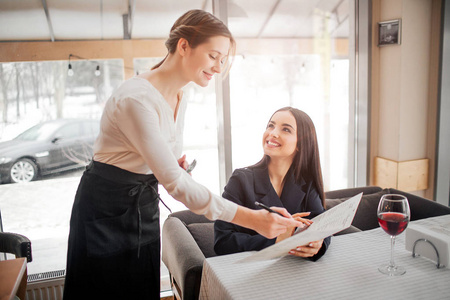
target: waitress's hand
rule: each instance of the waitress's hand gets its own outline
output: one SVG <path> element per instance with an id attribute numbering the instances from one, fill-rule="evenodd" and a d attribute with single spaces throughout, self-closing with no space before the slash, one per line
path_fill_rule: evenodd
<path id="1" fill-rule="evenodd" d="M 300 257 L 311 257 L 317 254 L 321 248 L 323 243 L 323 238 L 322 240 L 311 242 L 309 244 L 302 246 L 300 246 L 295 249 L 289 250 L 289 254 Z"/>
<path id="2" fill-rule="evenodd" d="M 273 213 L 267 211 L 262 209 L 258 210 L 253 210 L 242 206 L 238 206 L 235 216 L 231 222 L 238 225 L 252 229 L 269 239 L 272 239 L 286 232 L 289 227 L 298 227 L 303 226 L 302 223 L 296 220 L 288 213 L 286 209 L 277 207 L 270 207 L 274 210 L 282 214 L 283 216 Z"/>
<path id="3" fill-rule="evenodd" d="M 178 158 L 178 162 L 179 166 L 185 170 L 187 170 L 187 169 L 189 166 L 188 162 L 186 160 L 186 155 L 184 154 L 179 160 Z"/>
<path id="4" fill-rule="evenodd" d="M 310 215 L 310 212 L 305 212 L 301 213 L 297 213 L 291 216 L 294 218 L 294 219 L 302 223 L 303 226 L 299 226 L 302 228 L 306 226 L 308 226 L 312 224 L 312 221 L 308 219 L 303 219 L 303 217 Z M 286 231 L 286 232 L 278 236 L 276 240 L 276 243 L 280 242 L 285 239 L 288 238 L 293 235 L 296 229 L 296 227 L 289 227 Z"/>

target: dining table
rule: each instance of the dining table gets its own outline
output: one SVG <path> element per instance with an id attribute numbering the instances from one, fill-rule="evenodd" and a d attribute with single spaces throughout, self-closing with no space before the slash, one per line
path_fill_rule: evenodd
<path id="1" fill-rule="evenodd" d="M 405 247 L 405 232 L 395 238 L 394 257 L 395 263 L 406 268 L 406 274 L 399 276 L 389 276 L 381 273 L 378 269 L 379 265 L 388 264 L 390 260 L 391 246 L 390 236 L 380 228 L 331 237 L 331 243 L 324 256 L 316 261 L 287 255 L 273 259 L 248 261 L 255 251 L 244 252 L 208 258 L 204 261 L 199 299 L 309 299 L 450 299 L 450 266 L 437 266 L 435 260 L 421 256 L 414 256 Z M 450 214 L 409 222 L 425 226 L 441 226 L 450 228 Z"/>
<path id="2" fill-rule="evenodd" d="M 26 258 L 15 258 L 17 259 L 12 259 L 0 261 L 0 300 L 6 300 L 15 299 L 16 296 L 21 299 L 25 299 L 27 280 L 27 262 Z"/>

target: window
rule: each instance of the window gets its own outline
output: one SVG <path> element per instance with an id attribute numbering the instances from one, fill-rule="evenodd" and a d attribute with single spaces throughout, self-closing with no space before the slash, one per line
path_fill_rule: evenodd
<path id="1" fill-rule="evenodd" d="M 262 158 L 262 135 L 269 119 L 276 110 L 285 106 L 293 106 L 307 113 L 314 122 L 318 136 L 325 190 L 346 188 L 352 185 L 351 179 L 348 173 L 348 165 L 353 158 L 348 150 L 349 141 L 354 138 L 350 133 L 352 129 L 349 116 L 350 102 L 350 58 L 354 53 L 354 49 L 350 49 L 349 32 L 350 0 L 322 2 L 314 6 L 308 1 L 283 1 L 276 4 L 272 14 L 268 15 L 253 9 L 254 3 L 250 1 L 233 1 L 247 13 L 247 17 L 233 17 L 233 11 L 228 19 L 230 30 L 237 35 L 238 50 L 230 75 L 231 113 L 232 169 L 253 165 Z M 246 27 L 251 27 L 258 35 L 258 39 L 238 38 Z"/>
<path id="2" fill-rule="evenodd" d="M 71 61 L 73 74 L 69 77 L 67 62 L 56 61 L 42 62 L 0 63 L 0 75 L 5 83 L 0 103 L 1 107 L 0 140 L 2 144 L 0 155 L 0 207 L 4 231 L 16 232 L 25 235 L 32 241 L 33 255 L 33 262 L 28 265 L 28 274 L 32 274 L 65 269 L 67 249 L 67 239 L 71 209 L 79 179 L 85 166 L 91 160 L 93 142 L 99 130 L 99 121 L 103 108 L 103 104 L 112 92 L 123 80 L 123 64 L 121 60 L 105 60 L 98 63 L 103 71 L 98 77 L 95 73 L 95 66 L 90 60 Z M 34 180 L 25 184 L 8 184 L 13 163 L 22 160 L 28 167 L 28 172 L 35 172 L 23 180 Z"/>

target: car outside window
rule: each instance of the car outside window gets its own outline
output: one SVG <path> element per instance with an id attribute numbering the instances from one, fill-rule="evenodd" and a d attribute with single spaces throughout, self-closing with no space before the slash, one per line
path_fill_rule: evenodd
<path id="1" fill-rule="evenodd" d="M 55 136 L 56 138 L 65 139 L 70 139 L 82 136 L 82 134 L 81 127 L 79 123 L 72 123 L 74 124 L 70 124 L 66 125 L 56 132 Z"/>
<path id="2" fill-rule="evenodd" d="M 31 141 L 43 141 L 48 139 L 51 135 L 57 128 L 57 125 L 52 123 L 43 123 L 30 128 L 19 135 L 14 139 L 16 140 Z"/>

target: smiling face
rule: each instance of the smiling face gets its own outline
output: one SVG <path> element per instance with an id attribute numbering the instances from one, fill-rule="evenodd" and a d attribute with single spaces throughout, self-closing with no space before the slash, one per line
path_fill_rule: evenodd
<path id="1" fill-rule="evenodd" d="M 223 36 L 216 36 L 208 39 L 206 42 L 199 45 L 195 48 L 191 48 L 188 46 L 186 50 L 186 67 L 185 69 L 190 82 L 191 81 L 205 88 L 216 73 L 220 73 L 225 62 L 228 56 L 230 45 L 230 39 Z"/>
<path id="2" fill-rule="evenodd" d="M 295 117 L 288 111 L 277 111 L 272 117 L 267 126 L 266 130 L 263 135 L 263 146 L 264 154 L 270 156 L 272 159 L 277 158 L 286 158 L 293 159 L 297 151 L 297 127 Z"/>

